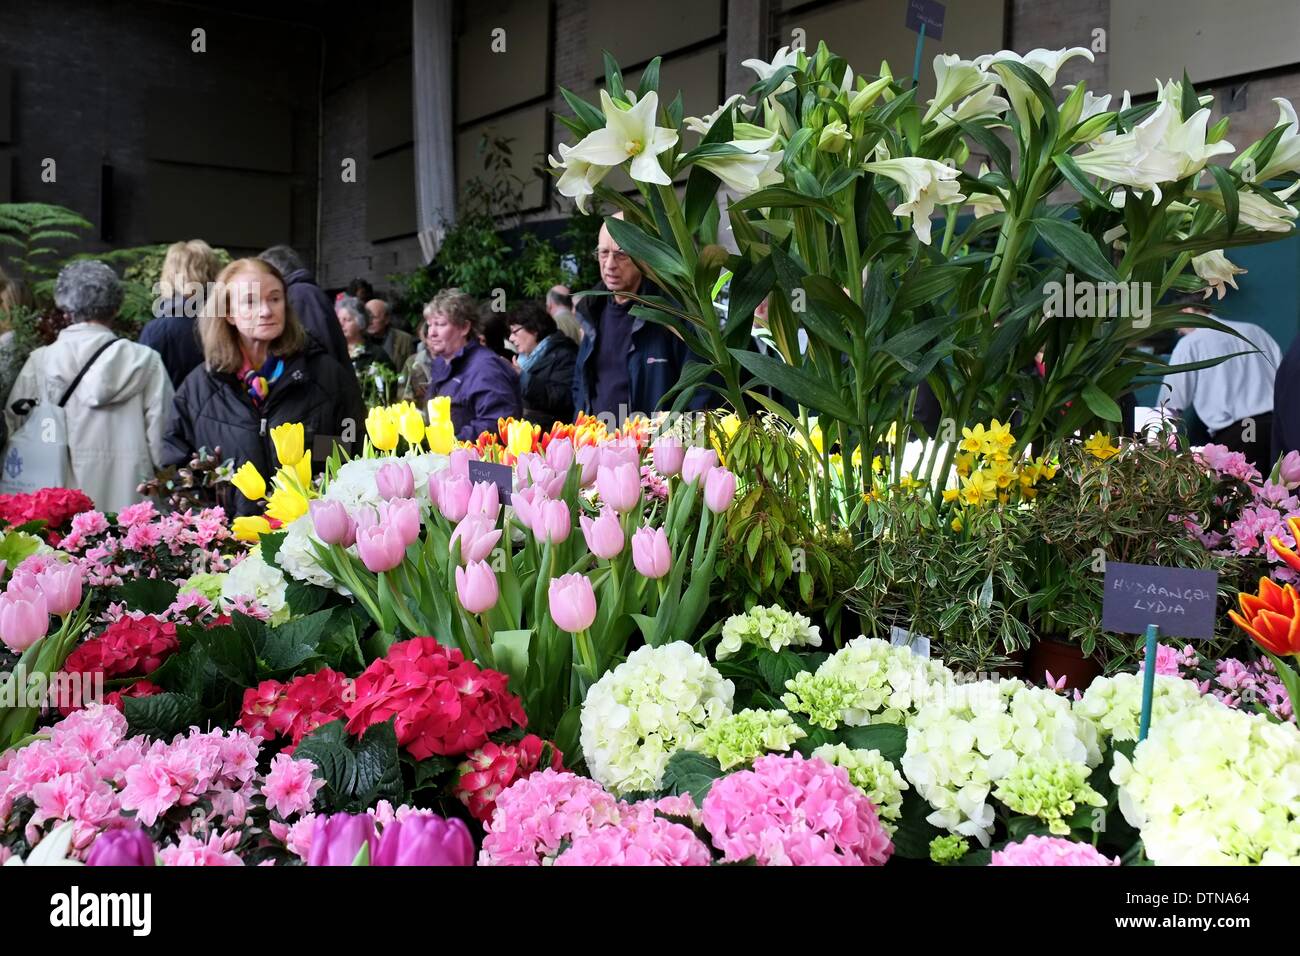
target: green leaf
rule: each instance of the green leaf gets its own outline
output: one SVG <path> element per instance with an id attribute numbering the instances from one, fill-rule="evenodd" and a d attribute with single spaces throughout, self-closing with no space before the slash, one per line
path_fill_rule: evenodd
<path id="1" fill-rule="evenodd" d="M 931 303 L 955 288 L 970 271 L 967 267 L 947 265 L 926 265 L 911 272 L 903 282 L 895 299 L 894 308 L 895 312 L 911 309 L 926 303 Z"/>
<path id="2" fill-rule="evenodd" d="M 309 759 L 316 764 L 319 774 L 331 792 L 331 800 L 345 805 L 353 791 L 357 773 L 355 757 L 347 745 L 348 738 L 341 719 L 323 725 L 301 740 L 294 752 L 295 759 Z"/>
<path id="3" fill-rule="evenodd" d="M 697 806 L 701 806 L 714 781 L 724 774 L 716 759 L 692 751 L 680 750 L 672 754 L 664 771 L 660 791 L 667 795 L 689 794 Z"/>
<path id="4" fill-rule="evenodd" d="M 730 206 L 731 211 L 743 211 L 767 207 L 786 208 L 810 207 L 821 209 L 829 213 L 834 213 L 834 206 L 822 198 L 804 194 L 785 187 L 769 187 L 751 194 Z"/>
<path id="5" fill-rule="evenodd" d="M 1081 395 L 1090 410 L 1099 417 L 1107 421 L 1118 423 L 1122 422 L 1122 412 L 1117 403 L 1094 384 L 1089 383 L 1083 387 Z"/>
<path id="6" fill-rule="evenodd" d="M 903 792 L 903 800 L 900 819 L 893 840 L 895 851 L 899 856 L 910 859 L 929 860 L 929 844 L 936 837 L 942 835 L 946 832 L 935 827 L 926 820 L 932 808 L 916 793 L 914 788 Z"/>
<path id="7" fill-rule="evenodd" d="M 600 110 L 561 86 L 560 90 L 561 94 L 578 119 L 586 128 L 587 133 L 604 127 L 605 121 L 603 114 Z"/>
<path id="8" fill-rule="evenodd" d="M 904 726 L 886 723 L 880 723 L 859 727 L 843 727 L 837 732 L 840 742 L 854 749 L 876 750 L 897 767 L 901 767 L 901 761 L 907 744 L 907 730 Z"/>
<path id="9" fill-rule="evenodd" d="M 124 714 L 128 722 L 128 735 L 142 734 L 155 739 L 169 740 L 177 734 L 185 732 L 191 725 L 202 723 L 202 711 L 197 700 L 178 693 L 167 692 L 147 697 L 124 697 L 122 701 Z"/>
<path id="10" fill-rule="evenodd" d="M 350 795 L 353 808 L 360 811 L 373 806 L 379 799 L 387 799 L 395 803 L 401 803 L 404 790 L 400 770 L 397 739 L 394 727 L 395 716 L 386 721 L 367 728 L 354 749 L 355 771 L 352 791 Z"/>
<path id="11" fill-rule="evenodd" d="M 1040 236 L 1073 267 L 1096 279 L 1118 283 L 1120 278 L 1114 267 L 1103 255 L 1096 241 L 1072 222 L 1058 219 L 1035 219 L 1030 222 L 1038 231 Z"/>
<path id="12" fill-rule="evenodd" d="M 693 233 L 698 230 L 708 210 L 715 205 L 715 197 L 720 184 L 718 177 L 702 166 L 691 166 L 688 178 L 685 196 L 684 212 L 687 228 Z"/>
<path id="13" fill-rule="evenodd" d="M 603 58 L 606 86 L 611 97 L 617 100 L 626 100 L 626 93 L 620 68 L 615 58 L 608 50 L 603 50 Z"/>
<path id="14" fill-rule="evenodd" d="M 529 651 L 531 639 L 534 632 L 531 628 L 518 630 L 504 630 L 495 632 L 492 639 L 492 648 L 496 669 L 508 675 L 511 689 L 515 693 L 521 693 L 525 685 L 530 659 Z"/>
<path id="15" fill-rule="evenodd" d="M 326 610 L 292 620 L 269 631 L 257 651 L 260 665 L 267 671 L 274 673 L 290 671 L 319 656 L 319 647 L 333 616 L 334 611 Z"/>
<path id="16" fill-rule="evenodd" d="M 1239 218 L 1239 198 L 1237 189 L 1231 174 L 1221 166 L 1211 164 L 1207 167 L 1215 179 L 1224 202 L 1225 222 L 1226 232 L 1230 235 L 1236 231 Z"/>
<path id="17" fill-rule="evenodd" d="M 301 581 L 289 579 L 286 590 L 286 601 L 292 616 L 297 617 L 304 616 L 320 610 L 328 599 L 331 593 L 328 589 Z"/>
<path id="18" fill-rule="evenodd" d="M 660 68 L 662 57 L 656 55 L 644 69 L 637 90 L 638 101 L 644 98 L 649 92 L 658 90 L 660 79 Z"/>
<path id="19" fill-rule="evenodd" d="M 267 564 L 278 568 L 277 558 L 279 550 L 287 534 L 286 530 L 262 535 L 259 542 L 263 559 Z"/>
<path id="20" fill-rule="evenodd" d="M 848 422 L 855 420 L 854 412 L 842 394 L 837 392 L 814 373 L 801 368 L 788 365 L 777 359 L 740 349 L 729 349 L 731 355 L 748 371 L 760 379 L 764 384 L 772 386 L 793 400 L 818 414 Z"/>
<path id="21" fill-rule="evenodd" d="M 124 601 L 128 609 L 142 611 L 148 614 L 162 614 L 176 599 L 179 589 L 176 584 L 161 578 L 132 578 L 114 589 L 112 596 L 115 601 Z"/>
<path id="22" fill-rule="evenodd" d="M 765 647 L 757 650 L 756 657 L 760 674 L 770 690 L 778 697 L 786 691 L 786 681 L 807 669 L 804 659 L 798 654 L 787 649 L 775 653 Z"/>
<path id="23" fill-rule="evenodd" d="M 674 276 L 683 280 L 690 280 L 688 271 L 678 252 L 659 238 L 651 236 L 637 226 L 627 221 L 607 217 L 605 223 L 612 237 L 627 254 L 661 275 Z"/>
<path id="24" fill-rule="evenodd" d="M 251 687 L 257 683 L 257 667 L 255 645 L 249 634 L 259 630 L 265 630 L 261 622 L 236 614 L 232 625 L 195 631 L 196 638 L 206 652 L 209 659 L 222 676 L 242 687 Z"/>
<path id="25" fill-rule="evenodd" d="M 1094 205 L 1108 211 L 1116 211 L 1114 207 L 1105 196 L 1088 180 L 1087 175 L 1070 155 L 1063 153 L 1054 156 L 1053 160 L 1064 176 L 1082 196 Z"/>

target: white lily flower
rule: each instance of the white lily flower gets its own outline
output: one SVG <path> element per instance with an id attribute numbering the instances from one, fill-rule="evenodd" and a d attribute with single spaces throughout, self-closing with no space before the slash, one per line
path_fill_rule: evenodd
<path id="1" fill-rule="evenodd" d="M 79 861 L 67 859 L 74 835 L 75 821 L 65 821 L 46 834 L 28 854 L 25 860 L 15 855 L 6 860 L 3 866 L 83 866 Z"/>
<path id="2" fill-rule="evenodd" d="M 784 46 L 779 49 L 770 63 L 760 59 L 749 59 L 742 61 L 742 65 L 751 69 L 758 75 L 760 81 L 767 81 L 779 70 L 786 66 L 798 66 L 800 50 Z M 777 89 L 779 93 L 793 87 L 793 83 L 788 80 Z"/>
<path id="3" fill-rule="evenodd" d="M 933 61 L 937 88 L 935 97 L 929 101 L 929 107 L 922 122 L 929 122 L 942 113 L 946 108 L 980 89 L 998 81 L 997 75 L 986 71 L 955 54 L 938 54 Z"/>
<path id="4" fill-rule="evenodd" d="M 1085 90 L 1083 104 L 1078 122 L 1081 123 L 1097 115 L 1103 114 L 1109 110 L 1109 105 L 1112 98 L 1111 93 L 1103 96 L 1096 96 L 1089 91 Z M 1066 87 L 1066 91 L 1071 91 L 1075 88 L 1071 85 Z"/>
<path id="5" fill-rule="evenodd" d="M 744 99 L 744 94 L 733 94 L 714 111 L 706 117 L 686 117 L 683 122 L 686 128 L 701 135 L 706 135 L 719 118 L 738 101 Z"/>
<path id="6" fill-rule="evenodd" d="M 1281 97 L 1276 97 L 1273 101 L 1279 108 L 1279 119 L 1277 124 L 1286 127 L 1265 167 L 1254 171 L 1254 177 L 1250 181 L 1262 183 L 1282 174 L 1300 172 L 1300 124 L 1297 120 L 1297 113 L 1291 102 Z M 1250 156 L 1253 150 L 1249 150 L 1238 162 L 1242 162 Z"/>
<path id="7" fill-rule="evenodd" d="M 707 157 L 695 160 L 695 164 L 706 169 L 716 175 L 728 189 L 739 198 L 762 189 L 759 177 L 767 170 L 771 154 L 759 151 L 742 151 L 728 155 Z M 738 146 L 733 140 L 729 145 Z"/>
<path id="8" fill-rule="evenodd" d="M 893 180 L 902 186 L 904 201 L 893 210 L 895 216 L 911 215 L 913 231 L 923 243 L 929 245 L 931 241 L 931 215 L 935 207 L 963 202 L 966 198 L 955 181 L 959 175 L 958 170 L 934 160 L 914 157 L 904 157 L 865 164 L 865 169 Z"/>
<path id="9" fill-rule="evenodd" d="M 1158 202 L 1161 196 L 1159 184 L 1177 181 L 1183 160 L 1164 148 L 1164 140 L 1174 114 L 1168 104 L 1162 103 L 1142 124 L 1126 133 L 1114 137 L 1075 159 L 1081 170 L 1110 182 L 1130 187 L 1139 192 L 1153 191 Z"/>
<path id="10" fill-rule="evenodd" d="M 1157 78 L 1157 101 L 1162 102 L 1168 102 L 1174 107 L 1181 110 L 1182 94 L 1182 86 L 1181 81 L 1169 80 L 1163 86 Z M 1200 107 L 1210 107 L 1213 102 L 1213 94 L 1198 94 L 1198 102 Z"/>
<path id="11" fill-rule="evenodd" d="M 547 156 L 550 167 L 564 170 L 557 180 L 556 187 L 560 194 L 575 201 L 577 208 L 584 214 L 588 213 L 587 204 L 588 198 L 594 194 L 594 188 L 609 171 L 612 167 L 594 165 L 572 157 L 573 149 L 566 144 L 559 144 L 561 160 L 557 161 L 553 156 Z"/>
<path id="12" fill-rule="evenodd" d="M 1257 231 L 1270 232 L 1290 232 L 1295 226 L 1297 217 L 1300 213 L 1296 208 L 1288 204 L 1283 207 L 1276 206 L 1253 192 L 1242 192 L 1238 193 L 1239 223 Z M 1217 189 L 1204 194 L 1204 198 L 1219 209 L 1225 209 L 1222 197 Z M 1280 199 L 1286 201 L 1295 190 L 1294 186 L 1286 190 L 1274 194 Z"/>
<path id="13" fill-rule="evenodd" d="M 1204 297 L 1208 298 L 1217 291 L 1217 298 L 1221 300 L 1226 292 L 1226 286 L 1230 285 L 1234 290 L 1238 289 L 1234 276 L 1238 274 L 1245 274 L 1248 270 L 1238 267 L 1225 257 L 1222 248 L 1195 256 L 1191 260 L 1195 274 L 1207 283 Z"/>
<path id="14" fill-rule="evenodd" d="M 972 62 L 982 70 L 992 69 L 997 73 L 1016 113 L 1023 120 L 1041 118 L 1043 111 L 1042 105 L 1027 86 L 1008 67 L 995 65 L 1000 61 L 1012 61 L 1020 63 L 1036 72 L 1050 88 L 1055 83 L 1057 74 L 1064 63 L 1077 56 L 1083 56 L 1091 62 L 1095 59 L 1090 49 L 1080 47 L 1059 50 L 1035 49 L 1022 56 L 1013 51 L 1006 50 L 980 56 Z"/>
<path id="15" fill-rule="evenodd" d="M 658 155 L 676 144 L 679 136 L 675 130 L 656 126 L 658 95 L 652 91 L 629 109 L 624 110 L 614 103 L 607 91 L 601 90 L 601 106 L 607 126 L 592 132 L 569 152 L 571 158 L 599 166 L 615 166 L 631 159 L 630 175 L 636 181 L 669 186 L 671 180 L 659 164 Z"/>
<path id="16" fill-rule="evenodd" d="M 990 117 L 1001 117 L 1010 106 L 1009 102 L 997 94 L 997 87 L 991 85 L 983 88 L 954 106 L 950 106 L 941 113 L 936 120 L 937 126 L 933 132 L 937 133 L 958 122 L 967 122 Z"/>
<path id="17" fill-rule="evenodd" d="M 996 189 L 989 193 L 978 192 L 968 195 L 967 200 L 973 208 L 976 219 L 988 215 L 1005 211 L 1005 207 L 1001 198 Z M 982 179 L 989 171 L 988 165 L 981 162 L 978 173 L 978 178 Z"/>
<path id="18" fill-rule="evenodd" d="M 1164 149 L 1179 159 L 1179 171 L 1175 179 L 1181 179 L 1201 171 L 1212 156 L 1235 151 L 1232 144 L 1222 140 L 1210 145 L 1206 141 L 1210 109 L 1201 108 L 1186 121 L 1177 120 L 1176 108 L 1171 104 L 1168 108 L 1172 117 L 1166 132 Z"/>
<path id="19" fill-rule="evenodd" d="M 745 122 L 738 122 L 733 124 L 734 139 L 729 142 L 738 148 L 750 152 L 763 152 L 771 149 L 776 142 L 778 134 L 761 126 Z"/>
<path id="20" fill-rule="evenodd" d="M 823 128 L 818 139 L 817 149 L 823 151 L 834 154 L 841 152 L 853 137 L 846 124 L 838 119 L 827 123 Z"/>

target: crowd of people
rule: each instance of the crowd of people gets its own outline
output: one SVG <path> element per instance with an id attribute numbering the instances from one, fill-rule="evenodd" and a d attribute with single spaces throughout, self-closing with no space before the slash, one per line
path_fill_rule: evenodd
<path id="1" fill-rule="evenodd" d="M 293 249 L 280 245 L 224 265 L 216 251 L 199 239 L 170 246 L 159 279 L 155 313 L 135 342 L 112 331 L 124 299 L 124 287 L 111 267 L 94 259 L 74 260 L 61 270 L 52 293 L 63 326 L 55 342 L 32 350 L 7 393 L 5 420 L 9 436 L 28 426 L 39 404 L 62 405 L 71 480 L 105 511 L 118 511 L 140 500 L 139 485 L 167 466 L 185 466 L 201 448 L 268 474 L 276 461 L 270 430 L 283 423 L 302 422 L 314 466 L 320 466 L 336 442 L 354 452 L 364 437 L 363 385 L 382 368 L 394 391 L 387 399 L 410 401 L 423 410 L 435 397 L 447 397 L 457 439 L 472 440 L 503 418 L 524 418 L 547 425 L 572 420 L 578 410 L 621 419 L 655 411 L 688 360 L 683 342 L 666 328 L 631 313 L 637 299 L 658 292 L 603 228 L 596 251 L 602 281 L 575 305 L 567 287 L 555 286 L 543 302 L 522 302 L 503 312 L 458 289 L 443 289 L 425 305 L 414 336 L 394 323 L 391 305 L 361 279 L 331 299 Z M 0 275 L 0 320 L 29 303 L 20 285 Z M 255 513 L 257 504 L 238 494 L 223 502 L 234 515 Z"/>

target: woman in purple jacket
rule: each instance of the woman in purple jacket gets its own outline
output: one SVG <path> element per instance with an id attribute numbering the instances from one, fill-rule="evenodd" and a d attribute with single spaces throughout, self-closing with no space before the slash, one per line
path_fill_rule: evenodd
<path id="1" fill-rule="evenodd" d="M 479 343 L 475 328 L 477 305 L 473 297 L 457 289 L 445 289 L 425 306 L 424 316 L 428 324 L 425 342 L 430 351 L 430 384 L 425 397 L 448 396 L 451 400 L 451 414 L 457 439 L 474 441 L 484 431 L 497 432 L 499 418 L 520 417 L 522 413 L 518 376 L 506 361 Z"/>

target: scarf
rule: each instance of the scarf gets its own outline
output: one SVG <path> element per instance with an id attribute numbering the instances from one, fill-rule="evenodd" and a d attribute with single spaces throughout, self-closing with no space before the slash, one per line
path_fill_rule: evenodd
<path id="1" fill-rule="evenodd" d="M 268 357 L 259 370 L 254 370 L 247 358 L 239 376 L 244 385 L 254 405 L 260 407 L 267 397 L 272 386 L 284 372 L 284 363 L 282 359 L 273 355 Z"/>
<path id="2" fill-rule="evenodd" d="M 549 348 L 558 333 L 551 333 L 544 339 L 527 355 L 517 353 L 516 357 L 521 370 L 520 381 L 521 389 L 526 388 L 530 375 L 531 369 L 537 361 Z"/>

